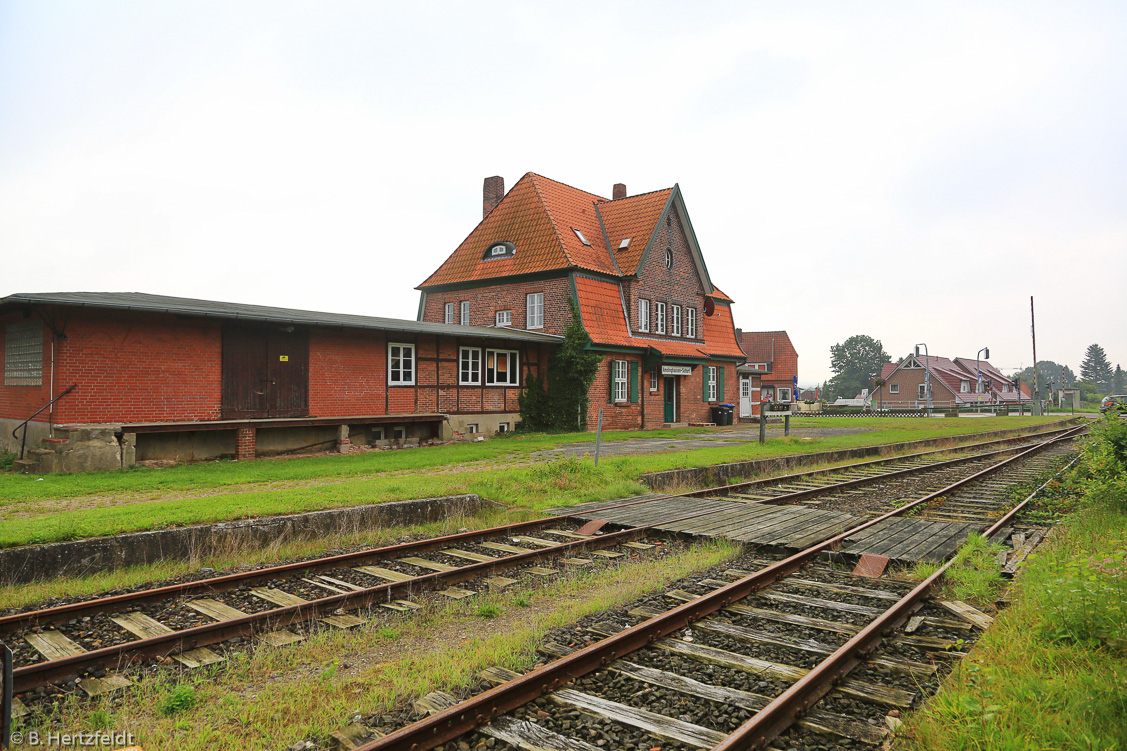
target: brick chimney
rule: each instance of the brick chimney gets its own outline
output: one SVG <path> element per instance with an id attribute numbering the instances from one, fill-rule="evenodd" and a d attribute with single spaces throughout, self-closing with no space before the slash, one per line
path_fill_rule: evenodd
<path id="1" fill-rule="evenodd" d="M 612 200 L 619 200 L 627 197 L 627 189 L 624 183 L 616 183 L 613 187 Z"/>
<path id="2" fill-rule="evenodd" d="M 497 176 L 485 178 L 483 186 L 483 218 L 489 214 L 492 210 L 502 199 L 505 193 L 504 182 L 503 177 Z"/>

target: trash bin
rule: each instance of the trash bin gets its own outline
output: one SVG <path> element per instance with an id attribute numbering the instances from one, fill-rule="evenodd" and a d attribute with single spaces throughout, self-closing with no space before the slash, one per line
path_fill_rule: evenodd
<path id="1" fill-rule="evenodd" d="M 721 404 L 720 407 L 722 414 L 723 422 L 718 424 L 729 426 L 733 425 L 734 410 L 735 406 L 734 404 Z"/>
<path id="2" fill-rule="evenodd" d="M 724 425 L 724 415 L 722 406 L 715 406 L 710 408 L 712 421 L 715 425 L 720 426 Z"/>

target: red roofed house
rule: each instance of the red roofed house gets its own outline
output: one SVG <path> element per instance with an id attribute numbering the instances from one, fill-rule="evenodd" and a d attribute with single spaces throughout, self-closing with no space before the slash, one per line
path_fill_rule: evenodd
<path id="1" fill-rule="evenodd" d="M 604 409 L 604 426 L 615 429 L 654 428 L 667 424 L 712 421 L 710 407 L 736 399 L 736 366 L 745 359 L 735 336 L 730 299 L 713 285 L 678 187 L 627 197 L 625 185 L 615 184 L 611 200 L 532 173 L 525 174 L 506 194 L 502 177 L 485 179 L 482 221 L 421 286 L 419 320 L 563 334 L 570 319 L 568 296 L 575 298 L 594 350 L 603 353 L 603 362 L 590 394 L 589 425 L 594 427 L 599 409 Z M 486 350 L 486 373 L 501 354 Z"/>
<path id="2" fill-rule="evenodd" d="M 744 332 L 737 328 L 737 335 L 750 365 L 766 371 L 766 375 L 761 377 L 760 400 L 787 403 L 793 403 L 796 399 L 793 390 L 797 378 L 798 366 L 798 355 L 786 331 Z"/>
<path id="3" fill-rule="evenodd" d="M 880 376 L 887 382 L 870 394 L 873 408 L 896 409 L 925 407 L 927 403 L 925 386 L 926 374 L 930 369 L 932 388 L 932 406 L 938 409 L 960 408 L 977 404 L 1016 405 L 1019 401 L 1019 393 L 1014 382 L 984 360 L 961 358 L 950 359 L 938 356 L 909 355 L 897 363 L 885 363 Z M 1028 391 L 1020 396 L 1021 401 L 1028 400 Z M 982 375 L 982 385 L 978 384 L 978 373 Z"/>

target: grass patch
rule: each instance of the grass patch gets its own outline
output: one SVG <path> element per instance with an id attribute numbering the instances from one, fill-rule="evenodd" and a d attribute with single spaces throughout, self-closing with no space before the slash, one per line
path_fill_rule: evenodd
<path id="1" fill-rule="evenodd" d="M 534 647 L 546 632 L 589 614 L 627 603 L 691 573 L 722 563 L 738 554 L 739 547 L 721 542 L 698 546 L 679 554 L 643 559 L 628 565 L 610 564 L 595 570 L 575 571 L 535 590 L 535 605 L 518 610 L 509 606 L 528 594 L 528 589 L 489 595 L 501 611 L 485 634 L 475 604 L 465 601 L 429 606 L 411 616 L 379 615 L 365 627 L 349 632 L 321 631 L 304 642 L 282 649 L 262 648 L 249 653 L 232 653 L 225 664 L 192 673 L 197 703 L 170 715 L 158 711 L 163 699 L 185 680 L 171 670 L 135 676 L 135 685 L 118 698 L 102 697 L 91 702 L 66 700 L 31 729 L 88 729 L 95 716 L 110 728 L 128 728 L 143 748 L 212 751 L 283 748 L 305 737 L 325 742 L 329 733 L 346 725 L 353 714 L 380 712 L 434 690 L 463 691 L 479 670 L 493 664 L 523 670 L 535 661 Z M 386 636 L 389 627 L 398 633 L 393 641 Z M 331 666 L 332 676 L 322 679 Z"/>
<path id="2" fill-rule="evenodd" d="M 994 610 L 994 604 L 1006 584 L 994 559 L 1004 546 L 990 541 L 976 533 L 971 535 L 957 553 L 953 563 L 940 583 L 936 595 L 939 599 L 964 601 L 980 609 Z M 921 561 L 911 569 L 908 578 L 915 581 L 922 581 L 936 572 L 942 565 Z"/>
<path id="3" fill-rule="evenodd" d="M 646 491 L 636 480 L 644 473 L 897 442 L 959 436 L 992 430 L 1045 425 L 1047 419 L 1006 417 L 961 421 L 931 420 L 915 418 L 855 418 L 847 426 L 872 428 L 871 432 L 824 437 L 775 439 L 762 446 L 754 441 L 661 454 L 604 458 L 597 469 L 589 458 L 536 461 L 532 453 L 568 443 L 594 443 L 592 434 L 532 435 L 406 451 L 251 462 L 214 462 L 161 469 L 142 469 L 75 475 L 47 475 L 39 482 L 35 476 L 0 475 L 0 547 L 60 541 L 195 524 L 470 492 L 536 512 L 578 503 L 614 499 Z M 724 430 L 609 432 L 603 439 L 614 442 L 636 437 L 655 438 L 689 432 L 723 440 Z M 794 418 L 793 427 L 827 427 L 824 419 Z"/>
<path id="4" fill-rule="evenodd" d="M 200 702 L 196 689 L 193 685 L 181 683 L 174 686 L 169 690 L 159 705 L 158 710 L 162 715 L 172 715 L 190 710 Z M 92 714 L 96 716 L 96 721 L 100 721 L 104 724 L 109 721 L 106 710 L 97 710 Z"/>
<path id="5" fill-rule="evenodd" d="M 898 746 L 919 751 L 1018 749 L 1109 750 L 1127 748 L 1127 588 L 1127 470 L 1120 459 L 1093 471 L 1092 459 L 1109 459 L 1099 437 L 1085 452 L 1087 467 L 1078 472 L 1071 487 L 1082 508 L 1064 520 L 1041 548 L 1029 557 L 1016 583 L 1012 607 L 1002 613 L 965 660 L 949 676 L 942 691 L 921 710 L 909 716 Z M 1069 493 L 1069 482 L 1058 492 Z"/>

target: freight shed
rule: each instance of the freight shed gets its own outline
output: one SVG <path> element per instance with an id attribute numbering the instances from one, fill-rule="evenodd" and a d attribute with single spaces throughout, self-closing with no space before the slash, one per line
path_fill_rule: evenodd
<path id="1" fill-rule="evenodd" d="M 527 376 L 540 374 L 559 336 L 510 328 L 469 326 L 318 312 L 134 293 L 43 293 L 0 297 L 0 364 L 5 376 L 0 391 L 0 447 L 24 453 L 24 471 L 78 471 L 126 466 L 147 459 L 199 460 L 229 456 L 241 459 L 321 445 L 345 449 L 353 443 L 407 443 L 476 432 L 490 433 L 512 429 L 519 418 L 518 398 Z"/>

